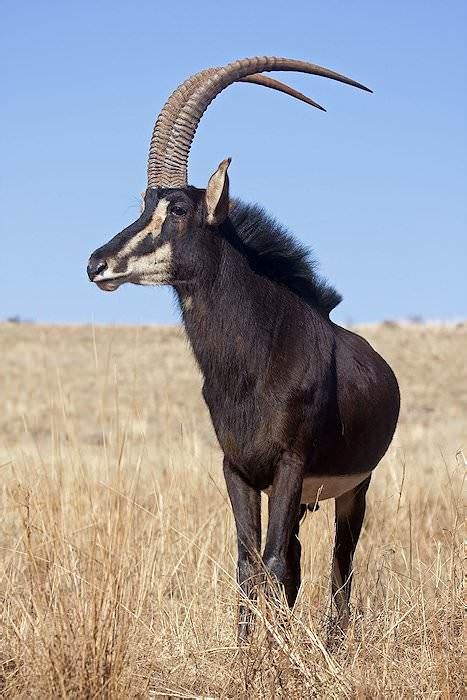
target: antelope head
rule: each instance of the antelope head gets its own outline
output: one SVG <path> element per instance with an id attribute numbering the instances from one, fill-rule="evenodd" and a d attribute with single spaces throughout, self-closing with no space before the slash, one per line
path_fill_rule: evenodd
<path id="1" fill-rule="evenodd" d="M 176 89 L 167 101 L 156 121 L 151 139 L 148 163 L 148 184 L 144 197 L 144 208 L 139 218 L 91 254 L 87 269 L 89 279 L 105 291 L 113 291 L 126 282 L 143 285 L 177 284 L 195 279 L 199 266 L 197 262 L 203 248 L 209 245 L 209 238 L 202 233 L 208 228 L 212 230 L 221 225 L 229 214 L 229 184 L 227 172 L 231 159 L 223 160 L 210 178 L 205 189 L 189 186 L 187 180 L 187 166 L 190 147 L 202 116 L 209 105 L 221 91 L 236 81 L 250 82 L 280 91 L 324 111 L 320 105 L 289 86 L 261 74 L 268 71 L 296 71 L 322 76 L 371 92 L 368 88 L 344 76 L 314 64 L 287 58 L 269 57 L 258 57 L 239 60 L 220 68 L 207 69 L 192 76 Z"/>

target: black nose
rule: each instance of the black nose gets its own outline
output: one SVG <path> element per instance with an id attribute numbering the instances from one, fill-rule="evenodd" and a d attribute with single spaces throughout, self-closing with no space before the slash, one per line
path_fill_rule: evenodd
<path id="1" fill-rule="evenodd" d="M 107 263 L 105 260 L 97 258 L 98 257 L 91 256 L 88 263 L 87 269 L 87 273 L 90 281 L 93 281 L 96 277 L 107 269 Z"/>

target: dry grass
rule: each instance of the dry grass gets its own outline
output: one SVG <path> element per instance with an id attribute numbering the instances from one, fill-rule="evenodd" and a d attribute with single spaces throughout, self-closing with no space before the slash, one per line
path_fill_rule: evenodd
<path id="1" fill-rule="evenodd" d="M 466 405 L 465 353 L 467 326 L 372 326 L 360 330 L 393 364 L 401 383 L 403 407 L 398 433 L 371 486 L 366 527 L 357 556 L 353 622 L 347 638 L 331 652 L 326 647 L 326 620 L 329 613 L 330 548 L 333 534 L 332 503 L 309 515 L 302 527 L 304 585 L 298 605 L 287 623 L 277 627 L 265 601 L 259 602 L 257 629 L 249 647 L 239 651 L 235 643 L 236 589 L 233 579 L 235 550 L 234 527 L 221 476 L 220 455 L 200 393 L 200 380 L 180 330 L 169 328 L 89 328 L 0 325 L 1 377 L 0 462 L 2 478 L 1 589 L 2 618 L 0 690 L 6 697 L 70 698 L 167 696 L 186 697 L 461 697 L 461 590 L 460 509 L 463 457 L 460 452 Z"/>

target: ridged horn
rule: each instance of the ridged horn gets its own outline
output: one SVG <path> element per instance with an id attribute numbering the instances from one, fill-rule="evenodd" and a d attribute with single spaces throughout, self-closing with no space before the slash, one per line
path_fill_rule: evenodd
<path id="1" fill-rule="evenodd" d="M 158 117 L 155 123 L 150 143 L 148 162 L 148 187 L 154 187 L 162 184 L 161 179 L 162 174 L 166 148 L 173 126 L 180 111 L 183 105 L 196 89 L 203 84 L 208 76 L 215 72 L 216 69 L 206 69 L 195 74 L 188 78 L 180 85 L 176 89 L 167 100 Z"/>
<path id="2" fill-rule="evenodd" d="M 167 145 L 173 126 L 182 107 L 190 96 L 211 76 L 221 68 L 210 68 L 199 72 L 189 78 L 176 89 L 168 99 L 156 121 L 151 138 L 148 161 L 148 187 L 154 187 L 161 184 L 161 177 L 163 172 Z M 304 94 L 277 80 L 260 74 L 253 74 L 240 79 L 240 82 L 246 82 L 270 88 L 293 97 L 323 111 L 327 111 L 323 107 Z"/>
<path id="3" fill-rule="evenodd" d="M 256 57 L 234 61 L 210 74 L 205 74 L 194 90 L 185 100 L 173 125 L 167 143 L 164 162 L 160 173 L 158 185 L 169 187 L 182 187 L 187 185 L 187 164 L 190 147 L 200 120 L 206 109 L 219 93 L 231 84 L 261 72 L 268 71 L 296 71 L 325 77 L 370 92 L 369 88 L 345 76 L 318 65 L 294 59 L 275 57 Z"/>

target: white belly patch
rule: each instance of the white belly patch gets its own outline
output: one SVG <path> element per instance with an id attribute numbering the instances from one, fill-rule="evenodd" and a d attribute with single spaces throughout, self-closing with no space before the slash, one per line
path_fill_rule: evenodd
<path id="1" fill-rule="evenodd" d="M 341 476 L 306 476 L 303 481 L 301 503 L 307 503 L 309 504 L 328 499 L 337 497 L 349 491 L 363 481 L 371 472 Z M 272 486 L 264 491 L 269 495 L 271 494 Z"/>

